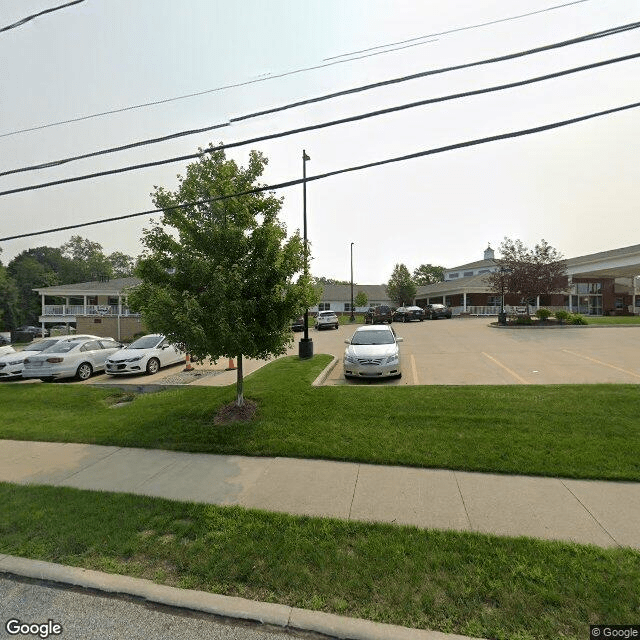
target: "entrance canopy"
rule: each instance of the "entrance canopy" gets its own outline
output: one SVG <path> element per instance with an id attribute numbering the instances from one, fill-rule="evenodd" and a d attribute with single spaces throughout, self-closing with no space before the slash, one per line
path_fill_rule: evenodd
<path id="1" fill-rule="evenodd" d="M 567 259 L 567 275 L 578 278 L 631 278 L 640 275 L 640 245 L 633 246 Z"/>

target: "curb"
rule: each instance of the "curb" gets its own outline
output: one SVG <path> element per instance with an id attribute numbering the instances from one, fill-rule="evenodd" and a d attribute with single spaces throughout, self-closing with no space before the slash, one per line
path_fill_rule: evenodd
<path id="1" fill-rule="evenodd" d="M 312 386 L 322 386 L 331 372 L 338 362 L 338 358 L 334 355 L 332 360 L 323 370 L 312 383 Z"/>
<path id="2" fill-rule="evenodd" d="M 0 554 L 0 573 L 80 587 L 111 594 L 133 596 L 153 603 L 262 624 L 268 624 L 286 629 L 319 633 L 346 640 L 478 640 L 466 636 L 409 628 L 292 607 L 285 605 L 249 600 L 242 598 L 159 585 L 147 580 L 7 555 Z"/>

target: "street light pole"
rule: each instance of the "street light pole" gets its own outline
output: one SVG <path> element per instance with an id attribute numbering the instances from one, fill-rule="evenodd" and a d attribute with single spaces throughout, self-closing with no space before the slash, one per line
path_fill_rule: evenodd
<path id="1" fill-rule="evenodd" d="M 506 325 L 506 315 L 504 307 L 505 285 L 504 281 L 506 274 L 510 272 L 510 270 L 502 266 L 499 269 L 500 276 L 501 292 L 501 308 L 498 323 L 501 325 Z"/>
<path id="2" fill-rule="evenodd" d="M 308 252 L 307 229 L 306 202 L 306 163 L 310 158 L 303 149 L 302 161 L 303 160 L 303 235 L 304 251 L 304 271 L 305 279 L 308 275 Z M 313 343 L 308 334 L 308 327 L 309 319 L 308 308 L 306 308 L 304 315 L 304 337 L 300 340 L 299 347 L 299 358 L 306 359 L 313 357 Z"/>
<path id="3" fill-rule="evenodd" d="M 351 278 L 350 282 L 351 284 L 351 302 L 350 311 L 351 309 L 350 321 L 353 322 L 355 321 L 354 312 L 354 308 L 353 285 L 353 248 L 354 242 L 351 242 L 350 248 L 351 250 L 351 258 L 350 262 L 351 266 Z"/>

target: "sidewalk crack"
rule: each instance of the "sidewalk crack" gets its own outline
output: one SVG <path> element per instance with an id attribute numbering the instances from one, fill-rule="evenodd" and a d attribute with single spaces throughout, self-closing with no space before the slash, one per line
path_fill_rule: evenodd
<path id="1" fill-rule="evenodd" d="M 615 538 L 600 522 L 595 516 L 581 500 L 577 496 L 565 483 L 563 479 L 559 479 L 561 483 L 567 490 L 578 502 L 593 519 L 596 523 L 609 538 L 614 542 L 616 546 L 620 547 L 622 546 Z"/>
<path id="2" fill-rule="evenodd" d="M 349 520 L 351 520 L 351 514 L 357 488 L 359 476 L 360 469 L 361 465 L 359 463 L 357 466 L 357 472 L 351 501 L 349 510 L 348 519 Z"/>
<path id="3" fill-rule="evenodd" d="M 469 528 L 472 532 L 474 529 L 468 511 L 465 501 L 458 479 L 456 472 L 452 471 L 454 476 L 459 493 L 463 506 L 467 520 Z"/>

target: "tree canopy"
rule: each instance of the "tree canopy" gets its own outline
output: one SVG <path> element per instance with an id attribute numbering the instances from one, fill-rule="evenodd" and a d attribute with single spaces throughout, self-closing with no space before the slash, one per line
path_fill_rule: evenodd
<path id="1" fill-rule="evenodd" d="M 440 282 L 444 280 L 444 267 L 427 264 L 422 264 L 413 271 L 413 281 L 418 286 L 423 286 Z"/>
<path id="2" fill-rule="evenodd" d="M 528 248 L 519 240 L 512 240 L 505 237 L 500 247 L 501 258 L 497 260 L 500 269 L 487 275 L 487 279 L 493 291 L 497 293 L 505 292 L 519 295 L 528 306 L 530 300 L 540 295 L 546 295 L 564 291 L 567 286 L 566 265 L 561 253 L 551 246 L 543 239 L 532 249 Z"/>
<path id="3" fill-rule="evenodd" d="M 389 281 L 386 286 L 387 294 L 392 301 L 398 305 L 408 305 L 412 304 L 417 292 L 416 286 L 405 264 L 396 264 Z"/>
<path id="4" fill-rule="evenodd" d="M 246 169 L 225 158 L 224 151 L 211 148 L 187 168 L 186 177 L 178 176 L 179 186 L 173 193 L 159 186 L 152 195 L 156 207 L 163 209 L 162 222 L 144 231 L 143 244 L 146 248 L 135 271 L 143 282 L 129 293 L 129 306 L 140 311 L 148 327 L 163 334 L 198 359 L 238 358 L 238 382 L 237 405 L 243 404 L 242 385 L 242 357 L 261 358 L 284 354 L 293 339 L 289 322 L 316 301 L 310 277 L 303 274 L 305 249 L 298 231 L 287 239 L 286 227 L 277 219 L 282 202 L 271 193 L 260 192 L 233 198 L 228 195 L 254 190 L 268 160 L 261 154 L 252 150 Z"/>

